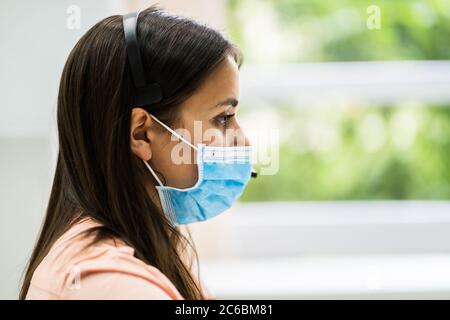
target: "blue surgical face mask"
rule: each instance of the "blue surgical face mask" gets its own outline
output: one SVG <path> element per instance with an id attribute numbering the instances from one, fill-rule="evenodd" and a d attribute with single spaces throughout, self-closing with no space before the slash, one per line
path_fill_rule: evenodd
<path id="1" fill-rule="evenodd" d="M 152 118 L 181 140 L 196 150 L 197 154 L 198 179 L 195 185 L 189 188 L 181 189 L 168 186 L 164 186 L 154 171 L 145 160 L 144 163 L 159 184 L 156 188 L 158 192 L 163 210 L 173 224 L 188 224 L 207 220 L 216 216 L 232 206 L 242 193 L 246 186 L 250 178 L 252 169 L 251 160 L 252 151 L 251 146 L 240 146 L 226 147 L 208 146 L 204 144 L 199 144 L 195 146 L 181 136 L 165 124 L 152 115 Z"/>

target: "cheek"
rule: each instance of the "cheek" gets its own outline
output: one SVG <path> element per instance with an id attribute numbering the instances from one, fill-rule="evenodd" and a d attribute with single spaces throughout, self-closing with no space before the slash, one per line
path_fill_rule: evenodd
<path id="1" fill-rule="evenodd" d="M 180 159 L 172 159 L 172 157 L 177 157 L 177 152 L 172 153 L 172 147 L 170 148 L 164 148 L 164 152 L 161 153 L 158 157 L 159 166 L 161 174 L 164 176 L 167 186 L 179 188 L 187 188 L 193 186 L 197 181 L 197 166 L 193 163 L 192 159 L 195 154 L 194 150 L 191 149 L 190 153 L 191 159 L 190 164 L 187 159 L 188 159 L 189 154 L 185 155 L 186 157 L 184 163 L 180 163 Z M 177 149 L 173 149 L 177 151 Z"/>
<path id="2" fill-rule="evenodd" d="M 181 164 L 179 165 L 173 165 L 170 175 L 171 175 L 171 181 L 167 183 L 171 186 L 179 188 L 188 188 L 193 186 L 197 182 L 198 176 L 198 170 L 196 165 L 192 164 Z"/>
<path id="3" fill-rule="evenodd" d="M 218 129 L 212 128 L 205 131 L 203 135 L 203 141 L 206 145 L 217 146 L 228 146 L 228 147 L 236 145 L 248 145 L 247 140 L 245 134 L 239 126 L 236 121 L 234 121 L 228 125 L 227 128 L 222 129 Z"/>
<path id="4" fill-rule="evenodd" d="M 209 145 L 220 146 L 224 145 L 225 141 L 225 131 L 218 128 L 214 126 L 208 125 L 209 126 L 205 126 L 203 131 L 202 134 L 201 140 L 203 144 Z"/>

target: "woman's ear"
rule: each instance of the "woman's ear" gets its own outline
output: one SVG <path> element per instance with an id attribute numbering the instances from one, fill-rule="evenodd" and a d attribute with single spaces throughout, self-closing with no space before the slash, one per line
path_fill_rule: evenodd
<path id="1" fill-rule="evenodd" d="M 141 108 L 133 108 L 131 113 L 130 140 L 131 151 L 142 160 L 147 161 L 152 158 L 151 132 L 154 125 L 154 121 L 148 112 Z"/>

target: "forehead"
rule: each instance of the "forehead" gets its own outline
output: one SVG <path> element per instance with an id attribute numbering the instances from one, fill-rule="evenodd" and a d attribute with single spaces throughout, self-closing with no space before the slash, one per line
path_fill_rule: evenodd
<path id="1" fill-rule="evenodd" d="M 225 90 L 223 89 L 232 90 L 227 93 L 230 94 L 237 94 L 236 90 L 238 89 L 238 81 L 239 71 L 236 63 L 232 57 L 228 56 L 209 76 L 202 86 L 204 90 L 216 93 Z"/>
<path id="2" fill-rule="evenodd" d="M 186 104 L 195 108 L 196 107 L 208 108 L 225 99 L 231 97 L 239 98 L 239 70 L 237 64 L 231 56 L 227 56 L 217 67 L 211 74 L 209 74 L 203 83 L 194 94 L 194 95 L 187 99 Z"/>

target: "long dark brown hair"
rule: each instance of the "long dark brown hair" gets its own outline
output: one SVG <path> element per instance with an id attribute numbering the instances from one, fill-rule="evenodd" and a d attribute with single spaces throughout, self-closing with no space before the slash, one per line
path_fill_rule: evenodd
<path id="1" fill-rule="evenodd" d="M 59 147 L 56 170 L 44 222 L 26 270 L 19 298 L 24 299 L 28 291 L 32 275 L 55 241 L 76 222 L 87 215 L 104 225 L 95 230 L 95 242 L 110 237 L 118 237 L 134 248 L 136 257 L 157 268 L 168 277 L 185 299 L 203 299 L 204 294 L 182 257 L 181 252 L 191 248 L 197 258 L 192 242 L 179 229 L 171 224 L 154 204 L 146 191 L 143 177 L 148 173 L 140 160 L 130 150 L 130 127 L 132 103 L 132 80 L 127 62 L 121 14 L 106 18 L 94 25 L 78 42 L 69 55 L 61 77 L 57 107 L 57 116 Z M 169 14 L 155 4 L 140 13 L 137 32 L 147 82 L 156 81 L 161 85 L 164 99 L 160 102 L 144 108 L 170 125 L 176 115 L 178 106 L 198 89 L 207 76 L 230 54 L 240 67 L 242 63 L 242 56 L 239 50 L 220 32 L 190 19 Z"/>

